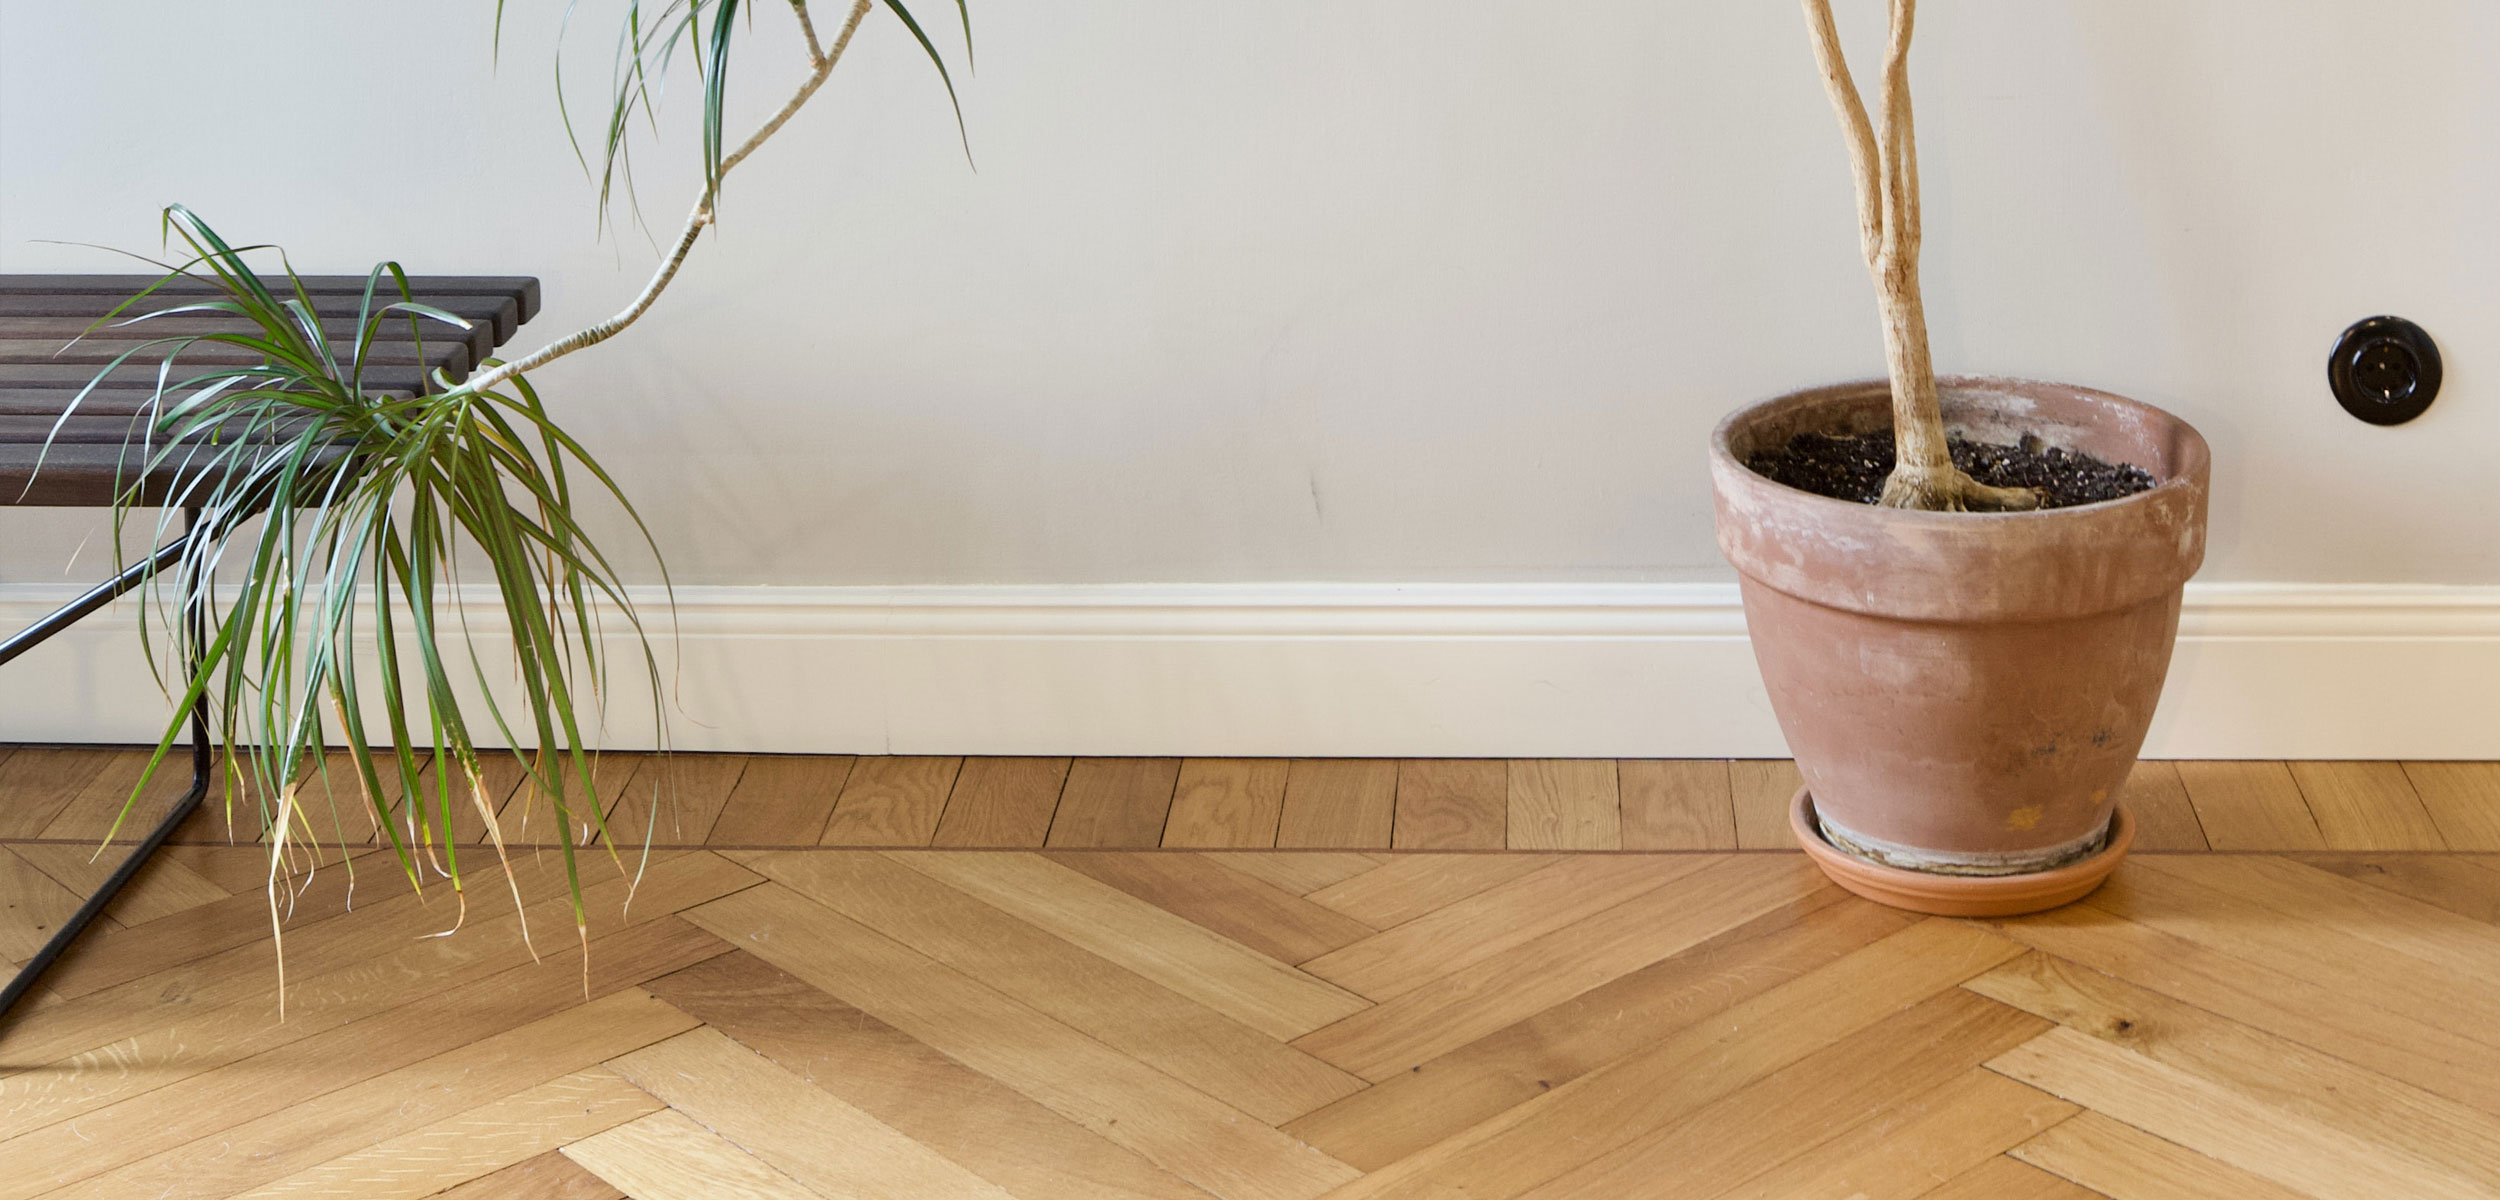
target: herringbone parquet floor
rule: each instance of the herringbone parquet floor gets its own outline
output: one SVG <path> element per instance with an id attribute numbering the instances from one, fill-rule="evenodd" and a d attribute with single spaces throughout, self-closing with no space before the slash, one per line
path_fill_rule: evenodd
<path id="1" fill-rule="evenodd" d="M 515 850 L 536 964 L 500 875 L 475 851 L 461 933 L 436 939 L 462 906 L 438 880 L 419 899 L 377 850 L 307 877 L 284 922 L 286 1016 L 278 1020 L 265 854 L 204 825 L 162 857 L 0 1037 L 0 1198 L 318 1196 L 685 1200 L 871 1197 L 1717 1197 L 1971 1200 L 2500 1197 L 2500 855 L 2500 796 L 2500 769 L 2481 764 L 2146 764 L 2132 796 L 2157 844 L 2082 906 L 2003 923 L 1918 919 L 1846 897 L 1772 840 L 1765 795 L 1785 800 L 1784 763 L 1233 763 L 1209 760 L 619 759 L 673 792 L 636 889 L 604 855 L 591 856 L 587 966 L 551 849 Z M 120 751 L 0 750 L 0 952 L 20 959 L 97 867 L 85 858 L 134 766 Z"/>

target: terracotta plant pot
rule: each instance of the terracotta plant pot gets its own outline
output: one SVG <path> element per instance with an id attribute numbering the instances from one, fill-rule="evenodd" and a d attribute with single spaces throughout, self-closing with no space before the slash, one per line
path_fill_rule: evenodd
<path id="1" fill-rule="evenodd" d="M 2203 559 L 2210 455 L 2202 438 L 2181 420 L 2136 401 L 2080 387 L 2012 379 L 1940 378 L 1947 428 L 1975 440 L 2012 443 L 2027 435 L 2151 472 L 2157 486 L 2120 500 L 2043 512 L 1974 514 L 1895 510 L 1823 497 L 1775 483 L 1744 465 L 1751 452 L 1783 445 L 1797 432 L 1859 434 L 1890 428 L 1889 387 L 1882 379 L 1802 391 L 1740 409 L 1714 431 L 1711 454 L 1719 544 L 1739 572 L 1748 628 L 1773 707 L 1805 781 L 1815 833 L 1860 863 L 1902 872 L 1966 877 L 1951 903 L 1956 915 L 2032 911 L 2081 896 L 2117 865 L 2123 846 L 2110 846 L 2115 801 L 2148 729 L 2171 656 L 2183 585 Z M 1864 874 L 1840 871 L 1824 859 L 1834 881 L 1887 903 L 1920 908 L 1915 889 L 1868 888 Z M 2079 892 L 2070 873 L 2047 891 L 2019 877 L 2081 866 L 2095 873 Z"/>

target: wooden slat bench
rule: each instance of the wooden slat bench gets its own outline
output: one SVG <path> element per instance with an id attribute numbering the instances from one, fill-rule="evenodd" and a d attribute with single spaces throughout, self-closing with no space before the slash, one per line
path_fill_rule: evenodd
<path id="1" fill-rule="evenodd" d="M 217 314 L 184 314 L 93 329 L 98 318 L 157 281 L 154 275 L 0 275 L 0 506 L 109 507 L 136 482 L 148 502 L 176 497 L 171 468 L 139 480 L 161 353 L 144 350 L 89 393 L 65 422 L 62 414 L 99 371 L 138 342 L 170 336 L 249 329 L 247 322 Z M 471 321 L 467 332 L 438 321 L 382 321 L 363 381 L 374 394 L 419 395 L 437 370 L 459 380 L 538 312 L 539 282 L 530 277 L 410 276 L 414 299 Z M 192 786 L 187 793 L 0 994 L 0 1015 L 6 1014 L 205 796 L 212 772 L 204 705 L 192 714 Z M 176 562 L 192 529 L 187 513 L 184 534 L 0 645 L 2 665 Z M 327 337 L 351 339 L 367 283 L 365 276 L 314 276 L 303 279 Z M 214 297 L 210 284 L 176 280 L 131 308 L 129 313 L 162 311 Z M 175 380 L 217 363 L 249 363 L 230 348 L 203 343 L 184 350 Z M 185 603 L 190 646 L 202 635 L 198 608 Z M 386 283 L 376 304 L 397 298 L 396 288 Z"/>

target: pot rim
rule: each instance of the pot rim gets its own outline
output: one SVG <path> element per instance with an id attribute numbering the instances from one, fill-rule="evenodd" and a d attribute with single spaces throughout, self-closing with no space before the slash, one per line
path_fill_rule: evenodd
<path id="1" fill-rule="evenodd" d="M 2132 504 L 2155 503 L 2192 488 L 2202 487 L 2203 468 L 2210 464 L 2210 449 L 2200 433 L 2184 419 L 2143 401 L 2086 386 L 2024 377 L 1948 375 L 1936 377 L 1939 389 L 2010 391 L 2025 385 L 2058 388 L 2147 413 L 2175 424 L 2183 435 L 2183 461 L 2150 489 L 2103 501 L 2027 511 L 1971 511 L 1955 512 L 1909 509 L 1886 509 L 1887 520 L 1961 525 L 1973 519 L 2006 522 L 2069 519 L 2106 512 Z M 1857 511 L 1877 510 L 1879 506 L 1832 497 L 1782 483 L 1756 471 L 1733 454 L 1730 444 L 1734 432 L 1767 407 L 1815 396 L 1836 396 L 1860 390 L 1890 390 L 1890 379 L 1874 376 L 1795 390 L 1739 406 L 1714 426 L 1710 438 L 1710 455 L 1736 479 L 1746 480 L 1813 503 Z"/>

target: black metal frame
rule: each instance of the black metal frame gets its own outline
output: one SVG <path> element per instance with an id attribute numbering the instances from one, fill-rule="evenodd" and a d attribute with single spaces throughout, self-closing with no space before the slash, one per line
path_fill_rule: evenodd
<path id="1" fill-rule="evenodd" d="M 192 715 L 192 784 L 185 795 L 21 970 L 0 993 L 0 1020 L 4 1020 L 35 984 L 202 802 L 212 779 L 213 751 L 208 732 L 206 695 L 194 703 Z M 4 664 L 141 584 L 178 558 L 194 539 L 202 535 L 197 508 L 185 508 L 184 534 L 156 551 L 147 561 L 136 564 L 0 644 L 0 664 Z M 205 600 L 196 586 L 183 597 L 183 651 L 186 668 L 194 667 L 205 644 Z"/>

